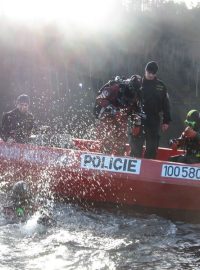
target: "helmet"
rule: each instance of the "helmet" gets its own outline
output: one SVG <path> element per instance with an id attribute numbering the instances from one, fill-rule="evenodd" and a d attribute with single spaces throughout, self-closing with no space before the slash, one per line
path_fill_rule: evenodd
<path id="1" fill-rule="evenodd" d="M 130 87 L 134 88 L 135 89 L 139 89 L 141 87 L 142 79 L 140 75 L 134 74 L 136 75 L 132 75 L 130 79 L 130 84 L 129 82 Z"/>
<path id="2" fill-rule="evenodd" d="M 141 77 L 138 75 L 132 75 L 130 78 L 124 81 L 125 83 L 124 96 L 131 99 L 135 98 L 136 95 L 141 86 Z"/>
<path id="3" fill-rule="evenodd" d="M 22 181 L 19 181 L 15 183 L 12 189 L 12 192 L 11 197 L 14 203 L 19 204 L 21 204 L 27 201 L 30 197 L 29 194 L 30 196 L 29 188 L 26 182 Z"/>
<path id="4" fill-rule="evenodd" d="M 193 110 L 195 109 L 191 110 L 187 113 L 186 120 L 184 122 L 186 125 L 192 127 L 194 129 L 200 127 L 200 112 L 197 110 Z"/>

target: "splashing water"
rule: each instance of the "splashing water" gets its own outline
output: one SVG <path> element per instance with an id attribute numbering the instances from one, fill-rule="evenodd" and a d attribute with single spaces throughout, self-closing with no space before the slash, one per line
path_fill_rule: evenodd
<path id="1" fill-rule="evenodd" d="M 47 232 L 47 227 L 44 225 L 38 222 L 41 217 L 41 214 L 38 210 L 33 216 L 28 219 L 26 223 L 21 225 L 20 230 L 23 235 L 28 236 L 32 236 L 36 234 L 39 234 Z"/>
<path id="2" fill-rule="evenodd" d="M 36 212 L 25 224 L 1 224 L 0 239 L 0 268 L 12 270 L 17 269 L 46 269 L 57 270 L 68 269 L 73 270 L 78 269 L 99 270 L 144 269 L 185 269 L 199 269 L 199 257 L 198 255 L 200 243 L 200 229 L 199 225 L 192 225 L 181 222 L 174 222 L 155 215 L 149 215 L 116 211 L 101 208 L 90 210 L 85 209 L 77 205 L 57 203 L 54 209 L 54 217 L 57 221 L 57 225 L 50 227 L 41 226 L 37 221 L 40 217 L 40 213 Z"/>

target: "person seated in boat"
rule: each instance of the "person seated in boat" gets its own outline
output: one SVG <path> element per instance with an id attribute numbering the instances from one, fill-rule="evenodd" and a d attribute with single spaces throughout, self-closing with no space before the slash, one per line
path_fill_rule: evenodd
<path id="1" fill-rule="evenodd" d="M 30 100 L 29 96 L 25 94 L 19 95 L 16 101 L 16 108 L 11 111 L 4 113 L 2 119 L 1 136 L 4 141 L 7 142 L 27 143 L 29 140 L 34 124 L 34 119 L 32 113 L 29 112 Z"/>
<path id="2" fill-rule="evenodd" d="M 97 124 L 96 128 L 97 138 L 100 142 L 101 146 L 101 150 L 100 151 L 107 154 L 124 155 L 125 149 L 126 141 L 128 141 L 127 134 L 127 124 L 128 118 L 130 114 L 136 111 L 140 111 L 140 102 L 141 98 L 140 93 L 141 77 L 138 75 L 133 75 L 131 78 L 126 80 L 122 79 L 118 76 L 113 80 L 110 81 L 101 88 L 98 93 L 95 104 L 94 113 L 97 119 Z"/>
<path id="3" fill-rule="evenodd" d="M 185 149 L 185 154 L 170 157 L 170 161 L 185 163 L 191 164 L 194 163 L 200 163 L 200 112 L 197 110 L 190 110 L 187 114 L 185 122 L 186 126 L 185 130 L 184 130 L 179 138 L 174 140 L 171 140 L 171 145 L 172 149 L 175 149 L 180 148 Z"/>
<path id="4" fill-rule="evenodd" d="M 25 181 L 17 181 L 13 186 L 10 193 L 7 197 L 7 202 L 5 206 L 4 204 L 3 211 L 4 215 L 6 219 L 12 222 L 24 222 L 28 220 L 36 211 L 40 211 L 40 215 L 37 222 L 40 224 L 46 225 L 55 224 L 55 222 L 52 218 L 50 211 L 49 211 L 40 203 L 32 196 L 29 186 Z"/>

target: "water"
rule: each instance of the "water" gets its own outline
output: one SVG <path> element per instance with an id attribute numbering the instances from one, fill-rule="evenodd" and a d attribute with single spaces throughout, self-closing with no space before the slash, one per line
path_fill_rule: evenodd
<path id="1" fill-rule="evenodd" d="M 53 216 L 57 221 L 56 225 L 49 227 L 37 224 L 37 213 L 24 224 L 8 224 L 2 216 L 0 216 L 0 269 L 12 270 L 34 269 L 50 270 L 63 269 L 76 269 L 80 270 L 93 269 L 174 269 L 200 269 L 200 224 L 193 224 L 182 222 L 174 221 L 154 215 L 135 213 L 126 213 L 121 210 L 101 208 L 89 208 L 70 203 L 66 204 L 62 203 L 58 203 L 54 205 Z"/>

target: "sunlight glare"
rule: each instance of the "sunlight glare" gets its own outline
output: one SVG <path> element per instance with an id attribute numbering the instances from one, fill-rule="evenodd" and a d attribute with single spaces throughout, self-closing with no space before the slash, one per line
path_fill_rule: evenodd
<path id="1" fill-rule="evenodd" d="M 80 26 L 95 27 L 103 25 L 108 22 L 109 16 L 112 10 L 112 3 L 115 1 L 113 0 L 102 1 L 98 0 L 53 0 L 0 0 L 0 16 L 7 17 L 13 20 L 21 21 L 26 22 L 35 22 L 33 23 L 42 22 L 55 21 L 59 23 L 65 22 L 64 23 L 68 22 Z"/>

